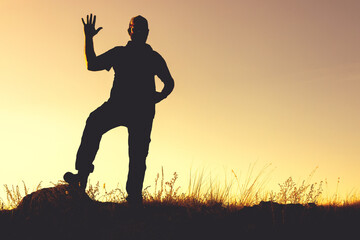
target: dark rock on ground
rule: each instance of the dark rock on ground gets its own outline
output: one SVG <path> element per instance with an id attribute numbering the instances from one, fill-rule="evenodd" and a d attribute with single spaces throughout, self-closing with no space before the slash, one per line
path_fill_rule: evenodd
<path id="1" fill-rule="evenodd" d="M 17 212 L 22 215 L 29 217 L 36 216 L 40 216 L 48 214 L 54 211 L 65 212 L 73 211 L 76 209 L 80 209 L 85 207 L 89 207 L 93 202 L 84 192 L 79 191 L 79 190 L 68 185 L 58 185 L 58 186 L 49 188 L 45 188 L 32 193 L 24 197 L 17 208 Z"/>

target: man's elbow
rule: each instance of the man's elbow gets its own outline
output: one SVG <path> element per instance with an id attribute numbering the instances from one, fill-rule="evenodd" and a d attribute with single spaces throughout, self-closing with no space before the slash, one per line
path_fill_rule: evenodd
<path id="1" fill-rule="evenodd" d="M 98 71 L 98 69 L 94 63 L 93 62 L 89 62 L 88 60 L 87 65 L 87 69 L 90 71 Z"/>
<path id="2" fill-rule="evenodd" d="M 94 67 L 92 63 L 89 61 L 87 61 L 87 70 L 92 71 L 93 71 L 93 67 Z"/>
<path id="3" fill-rule="evenodd" d="M 168 92 L 169 95 L 173 90 L 175 86 L 175 83 L 173 78 L 171 76 L 166 83 L 167 86 L 166 86 L 168 90 L 169 94 Z"/>
<path id="4" fill-rule="evenodd" d="M 99 61 L 98 61 L 96 56 L 88 56 L 86 57 L 87 69 L 90 71 L 95 71 L 99 70 Z"/>
<path id="5" fill-rule="evenodd" d="M 170 84 L 172 88 L 173 90 L 175 86 L 175 82 L 173 78 L 171 76 L 171 78 Z"/>

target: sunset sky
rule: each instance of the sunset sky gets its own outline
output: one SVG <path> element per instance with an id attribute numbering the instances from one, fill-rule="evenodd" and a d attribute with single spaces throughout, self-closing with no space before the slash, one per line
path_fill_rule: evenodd
<path id="1" fill-rule="evenodd" d="M 82 18 L 91 13 L 97 16 L 96 26 L 103 28 L 94 39 L 95 53 L 100 54 L 116 46 L 125 45 L 129 39 L 127 29 L 130 18 L 139 14 L 148 19 L 150 32 L 148 43 L 165 58 L 175 82 L 174 92 L 164 101 L 157 105 L 144 186 L 154 186 L 154 180 L 163 165 L 167 179 L 176 171 L 179 175 L 179 183 L 186 192 L 190 171 L 204 171 L 221 182 L 226 174 L 230 178 L 232 169 L 238 176 L 245 176 L 250 165 L 256 164 L 255 170 L 271 163 L 268 189 L 278 190 L 278 183 L 284 182 L 290 175 L 296 182 L 305 179 L 318 166 L 312 181 L 327 180 L 330 194 L 335 192 L 340 177 L 339 191 L 345 195 L 360 190 L 360 1 L 342 0 L 161 0 L 123 1 L 107 0 L 98 1 L 12 0 L 0 0 L 1 43 L 0 48 L 0 134 L 1 138 L 0 157 L 0 184 L 21 184 L 22 179 L 31 189 L 42 181 L 44 185 L 60 180 L 66 171 L 74 171 L 75 157 L 85 123 L 89 114 L 108 99 L 113 80 L 113 71 L 90 72 L 86 69 Z M 124 189 L 128 170 L 127 131 L 123 126 L 104 134 L 95 163 L 95 172 L 89 176 L 92 183 L 99 181 L 115 187 L 117 183 Z M 159 89 L 163 86 L 157 81 Z"/>

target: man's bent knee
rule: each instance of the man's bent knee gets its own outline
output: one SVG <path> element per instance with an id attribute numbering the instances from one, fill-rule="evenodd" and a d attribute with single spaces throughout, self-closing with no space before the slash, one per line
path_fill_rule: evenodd
<path id="1" fill-rule="evenodd" d="M 87 162 L 83 161 L 85 162 L 79 161 L 77 159 L 76 163 L 76 167 L 75 165 L 76 170 L 84 172 L 91 173 L 94 171 L 94 165 L 90 163 L 90 164 L 86 161 Z"/>

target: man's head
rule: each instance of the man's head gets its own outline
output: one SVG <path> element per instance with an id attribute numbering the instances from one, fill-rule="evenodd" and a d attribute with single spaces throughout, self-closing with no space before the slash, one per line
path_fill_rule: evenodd
<path id="1" fill-rule="evenodd" d="M 148 23 L 146 19 L 143 17 L 139 15 L 140 16 L 133 17 L 130 21 L 129 25 L 128 32 L 132 41 L 138 43 L 145 43 L 147 39 L 149 31 L 148 27 Z"/>

